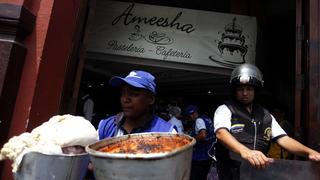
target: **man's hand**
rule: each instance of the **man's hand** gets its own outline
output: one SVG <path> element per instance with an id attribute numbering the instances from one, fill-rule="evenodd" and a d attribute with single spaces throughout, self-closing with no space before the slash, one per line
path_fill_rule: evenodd
<path id="1" fill-rule="evenodd" d="M 320 161 L 320 153 L 316 151 L 311 151 L 308 156 L 309 160 L 314 161 Z"/>
<path id="2" fill-rule="evenodd" d="M 200 130 L 200 131 L 195 137 L 196 140 L 199 141 L 204 141 L 207 135 L 207 133 L 205 129 L 204 129 Z"/>
<path id="3" fill-rule="evenodd" d="M 248 161 L 249 161 L 250 164 L 257 168 L 263 168 L 273 162 L 273 160 L 272 158 L 268 158 L 260 151 L 255 150 L 251 150 L 242 144 L 238 141 L 225 129 L 220 129 L 216 131 L 216 135 L 217 139 L 221 142 L 229 149 L 234 152 L 238 154 L 244 159 Z"/>
<path id="4" fill-rule="evenodd" d="M 302 144 L 296 140 L 288 136 L 285 136 L 278 139 L 277 142 L 280 146 L 292 153 L 296 155 L 302 156 L 307 158 L 312 161 L 320 161 L 320 153 Z"/>
<path id="5" fill-rule="evenodd" d="M 91 171 L 93 171 L 93 167 L 92 162 L 89 162 L 88 166 L 88 170 Z"/>
<path id="6" fill-rule="evenodd" d="M 271 158 L 266 157 L 262 152 L 254 150 L 247 149 L 245 150 L 240 152 L 241 157 L 246 160 L 253 166 L 259 169 L 261 168 L 265 168 L 268 165 L 273 162 L 273 159 Z"/>

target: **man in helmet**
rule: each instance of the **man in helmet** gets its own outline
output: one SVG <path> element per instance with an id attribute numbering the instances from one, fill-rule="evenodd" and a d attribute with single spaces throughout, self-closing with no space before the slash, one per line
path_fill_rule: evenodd
<path id="1" fill-rule="evenodd" d="M 274 161 L 273 159 L 266 157 L 270 144 L 271 139 L 276 142 L 285 149 L 294 154 L 307 157 L 311 160 L 320 161 L 320 153 L 305 146 L 288 136 L 275 119 L 265 108 L 255 102 L 256 93 L 263 87 L 263 81 L 261 72 L 256 66 L 249 64 L 243 64 L 234 69 L 231 75 L 230 82 L 233 96 L 232 99 L 217 108 L 214 117 L 214 125 L 216 137 L 218 141 L 216 149 L 217 166 L 220 180 L 227 179 L 239 179 L 240 174 L 240 159 L 246 160 L 253 166 L 257 168 L 263 168 Z"/>

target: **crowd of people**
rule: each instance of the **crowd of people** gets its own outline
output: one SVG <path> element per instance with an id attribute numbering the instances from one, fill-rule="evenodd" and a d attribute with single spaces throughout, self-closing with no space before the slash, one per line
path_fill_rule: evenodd
<path id="1" fill-rule="evenodd" d="M 197 105 L 193 104 L 179 107 L 177 104 L 168 104 L 164 107 L 161 107 L 162 111 L 158 111 L 155 104 L 156 100 L 156 88 L 155 77 L 148 72 L 139 70 L 132 71 L 125 77 L 112 77 L 109 82 L 112 87 L 119 88 L 120 96 L 121 111 L 100 121 L 98 127 L 99 139 L 124 135 L 133 133 L 156 132 L 185 133 L 195 138 L 196 142 L 193 151 L 190 180 L 196 179 L 199 180 L 206 179 L 210 169 L 213 163 L 216 165 L 218 175 L 220 180 L 229 179 L 239 179 L 240 165 L 242 161 L 248 161 L 253 167 L 260 168 L 264 168 L 273 162 L 273 158 L 283 158 L 283 154 L 279 157 L 271 156 L 269 150 L 271 145 L 278 144 L 280 151 L 302 156 L 313 161 L 320 161 L 320 153 L 312 149 L 307 147 L 289 136 L 293 134 L 288 122 L 283 120 L 279 111 L 274 111 L 270 112 L 256 101 L 257 97 L 264 84 L 262 74 L 256 66 L 249 64 L 243 64 L 234 69 L 230 78 L 230 93 L 232 96 L 216 109 L 214 114 L 207 116 L 201 113 Z"/>

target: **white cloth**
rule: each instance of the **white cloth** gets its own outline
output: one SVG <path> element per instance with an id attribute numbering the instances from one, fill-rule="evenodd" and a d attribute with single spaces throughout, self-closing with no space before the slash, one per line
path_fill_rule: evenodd
<path id="1" fill-rule="evenodd" d="M 4 159 L 8 159 L 13 160 L 12 169 L 13 172 L 16 172 L 24 155 L 29 152 L 38 152 L 46 154 L 63 154 L 61 147 L 63 147 L 79 145 L 84 147 L 97 141 L 98 141 L 98 134 L 94 126 L 88 121 L 82 117 L 78 116 L 66 115 L 58 115 L 52 117 L 46 122 L 34 129 L 33 129 L 31 133 L 26 132 L 21 134 L 22 135 L 12 137 L 3 147 L 0 152 L 0 160 Z"/>
<path id="2" fill-rule="evenodd" d="M 184 128 L 182 123 L 181 120 L 177 119 L 176 117 L 172 116 L 170 120 L 167 122 L 171 123 L 171 124 L 176 126 L 178 131 L 178 133 L 184 133 Z"/>
<path id="3" fill-rule="evenodd" d="M 230 132 L 231 126 L 231 119 L 232 113 L 226 105 L 220 105 L 216 110 L 214 116 L 214 131 L 216 132 L 217 129 L 224 128 L 228 129 Z M 284 131 L 272 115 L 271 114 L 272 119 L 271 130 L 272 130 L 271 137 L 272 139 L 277 137 L 281 135 L 286 135 L 285 131 Z"/>
<path id="4" fill-rule="evenodd" d="M 195 122 L 195 133 L 196 135 L 199 134 L 200 130 L 201 130 L 205 129 L 206 131 L 206 126 L 204 120 L 201 118 L 197 118 Z"/>

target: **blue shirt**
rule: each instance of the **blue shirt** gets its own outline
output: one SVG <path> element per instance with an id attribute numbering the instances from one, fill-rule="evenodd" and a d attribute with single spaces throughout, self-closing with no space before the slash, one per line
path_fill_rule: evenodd
<path id="1" fill-rule="evenodd" d="M 101 120 L 98 127 L 99 140 L 109 137 L 114 137 L 116 136 L 128 134 L 124 128 L 121 126 L 124 124 L 125 118 L 123 118 L 123 113 L 118 114 L 110 117 L 106 119 Z M 175 133 L 176 131 L 175 126 L 167 122 L 161 118 L 155 115 L 154 115 L 152 119 L 141 127 L 135 128 L 131 131 L 131 134 L 135 133 L 154 132 L 170 132 Z M 124 133 L 119 133 L 119 132 L 123 132 Z"/>

